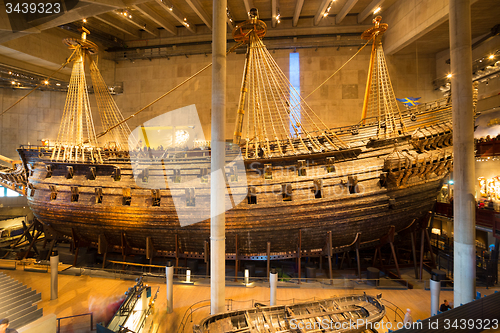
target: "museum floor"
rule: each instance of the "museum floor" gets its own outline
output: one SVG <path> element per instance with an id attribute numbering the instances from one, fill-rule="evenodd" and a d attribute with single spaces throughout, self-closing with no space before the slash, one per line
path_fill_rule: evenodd
<path id="1" fill-rule="evenodd" d="M 134 285 L 133 279 L 129 280 L 97 277 L 64 275 L 59 274 L 59 298 L 55 300 L 50 300 L 50 273 L 26 272 L 19 268 L 15 270 L 0 270 L 5 274 L 42 293 L 42 301 L 38 304 L 38 308 L 43 308 L 44 315 L 55 314 L 57 318 L 86 313 L 93 311 L 96 317 L 94 322 L 99 321 L 98 309 L 110 302 L 123 295 L 128 288 Z M 153 293 L 159 288 L 158 298 L 155 304 L 155 321 L 159 326 L 158 332 L 176 332 L 186 311 L 193 303 L 210 299 L 210 288 L 208 283 L 199 285 L 174 285 L 174 314 L 165 314 L 166 292 L 166 286 L 159 279 L 154 282 L 148 282 L 153 288 Z M 408 307 L 412 310 L 413 320 L 428 318 L 430 314 L 430 291 L 423 289 L 393 290 L 387 289 L 370 289 L 365 292 L 375 295 L 381 292 L 384 299 L 393 303 L 405 312 Z M 327 286 L 320 286 L 316 284 L 302 283 L 298 288 L 278 288 L 277 295 L 278 300 L 297 299 L 325 298 L 335 295 L 346 295 L 356 293 L 363 293 L 364 289 L 331 289 Z M 269 298 L 269 288 L 262 286 L 256 286 L 252 288 L 233 286 L 227 286 L 226 291 L 226 299 L 232 299 L 233 309 L 249 308 L 253 302 L 267 302 Z M 81 317 L 76 319 L 68 319 L 61 322 L 62 332 L 89 332 L 89 317 Z M 186 326 L 186 333 L 196 323 L 208 315 L 209 307 L 205 307 L 193 313 L 193 323 L 188 322 Z M 490 295 L 500 288 L 477 288 L 482 295 Z M 441 291 L 441 301 L 445 299 L 453 301 L 453 291 Z M 390 308 L 387 312 L 387 318 L 394 323 L 395 314 Z"/>

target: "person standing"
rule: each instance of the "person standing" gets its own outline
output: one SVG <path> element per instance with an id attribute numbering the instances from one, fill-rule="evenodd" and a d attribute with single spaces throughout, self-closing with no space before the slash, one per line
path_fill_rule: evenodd
<path id="1" fill-rule="evenodd" d="M 413 321 L 411 314 L 411 310 L 408 308 L 407 307 L 407 311 L 404 317 L 404 321 L 403 322 L 405 327 L 408 325 L 406 324 L 410 325 L 414 322 Z"/>
<path id="2" fill-rule="evenodd" d="M 9 320 L 6 318 L 0 320 L 0 333 L 18 333 L 18 331 L 17 330 L 8 328 L 9 324 Z"/>

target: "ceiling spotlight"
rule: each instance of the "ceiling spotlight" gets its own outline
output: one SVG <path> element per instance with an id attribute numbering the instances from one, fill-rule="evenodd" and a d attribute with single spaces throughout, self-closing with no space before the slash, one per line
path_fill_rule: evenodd
<path id="1" fill-rule="evenodd" d="M 11 84 L 14 85 L 17 83 L 15 81 L 11 81 Z"/>
<path id="2" fill-rule="evenodd" d="M 280 19 L 277 19 L 277 23 L 279 24 L 281 22 Z"/>
<path id="3" fill-rule="evenodd" d="M 127 12 L 123 12 L 122 14 L 126 17 L 127 16 Z"/>
<path id="4" fill-rule="evenodd" d="M 494 57 L 494 54 L 492 54 L 487 58 L 492 59 L 494 59 L 495 55 Z"/>
<path id="5" fill-rule="evenodd" d="M 83 22 L 83 23 L 87 23 L 87 21 L 84 17 Z"/>
<path id="6" fill-rule="evenodd" d="M 185 16 L 184 19 L 185 23 L 187 20 L 187 18 Z"/>
<path id="7" fill-rule="evenodd" d="M 7 73 L 10 75 L 13 73 L 10 71 Z"/>
<path id="8" fill-rule="evenodd" d="M 130 20 L 132 17 L 132 15 L 129 15 Z"/>
<path id="9" fill-rule="evenodd" d="M 60 86 L 61 84 L 60 83 L 56 83 L 56 86 Z"/>
<path id="10" fill-rule="evenodd" d="M 373 14 L 376 14 L 380 12 L 381 11 L 381 7 L 377 7 L 374 11 Z"/>
<path id="11" fill-rule="evenodd" d="M 325 12 L 323 15 L 323 17 L 327 17 L 328 16 L 328 12 Z"/>
<path id="12" fill-rule="evenodd" d="M 173 6 L 168 7 L 169 10 L 172 11 L 173 11 Z"/>
<path id="13" fill-rule="evenodd" d="M 44 82 L 45 85 L 48 85 L 49 83 L 48 79 L 47 81 L 46 79 Z"/>
<path id="14" fill-rule="evenodd" d="M 450 73 L 449 74 L 448 73 L 446 77 L 448 78 L 451 78 L 452 76 L 452 74 Z"/>

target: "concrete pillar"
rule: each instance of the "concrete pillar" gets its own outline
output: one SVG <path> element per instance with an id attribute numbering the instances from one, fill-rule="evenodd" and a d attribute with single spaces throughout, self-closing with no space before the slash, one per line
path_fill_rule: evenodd
<path id="1" fill-rule="evenodd" d="M 277 289 L 278 275 L 276 269 L 272 269 L 270 273 L 270 305 L 272 306 L 276 305 L 277 301 Z"/>
<path id="2" fill-rule="evenodd" d="M 50 257 L 50 261 L 51 281 L 51 300 L 54 300 L 58 298 L 58 274 L 59 256 L 57 251 L 53 251 L 53 252 Z"/>
<path id="3" fill-rule="evenodd" d="M 430 279 L 431 302 L 431 316 L 437 315 L 438 309 L 439 311 L 440 298 L 441 282 Z"/>
<path id="4" fill-rule="evenodd" d="M 473 143 L 474 127 L 472 92 L 472 62 L 471 39 L 471 19 L 470 0 L 449 0 L 451 70 L 452 74 L 451 83 L 453 110 L 454 193 L 454 300 L 455 306 L 473 301 L 475 296 L 475 200 L 474 196 L 475 174 L 474 141 Z"/>
<path id="5" fill-rule="evenodd" d="M 211 144 L 211 195 L 210 199 L 211 215 L 211 240 L 210 263 L 211 287 L 211 315 L 224 312 L 225 292 L 225 199 L 226 186 L 224 170 L 225 162 L 225 130 L 226 108 L 226 14 L 227 0 L 213 0 L 212 61 L 212 89 Z"/>
<path id="6" fill-rule="evenodd" d="M 171 262 L 167 262 L 166 272 L 167 297 L 166 295 L 167 302 L 167 313 L 172 313 L 173 311 L 173 279 L 174 267 L 173 267 Z"/>

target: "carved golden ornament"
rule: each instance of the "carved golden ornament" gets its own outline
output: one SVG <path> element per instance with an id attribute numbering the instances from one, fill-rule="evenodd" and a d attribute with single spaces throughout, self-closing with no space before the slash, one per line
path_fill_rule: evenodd
<path id="1" fill-rule="evenodd" d="M 381 16 L 377 16 L 377 17 L 373 19 L 374 27 L 368 29 L 362 33 L 361 38 L 366 40 L 370 40 L 371 39 L 375 36 L 380 36 L 387 30 L 388 26 L 388 24 L 384 23 L 380 23 L 380 22 L 382 18 Z"/>

